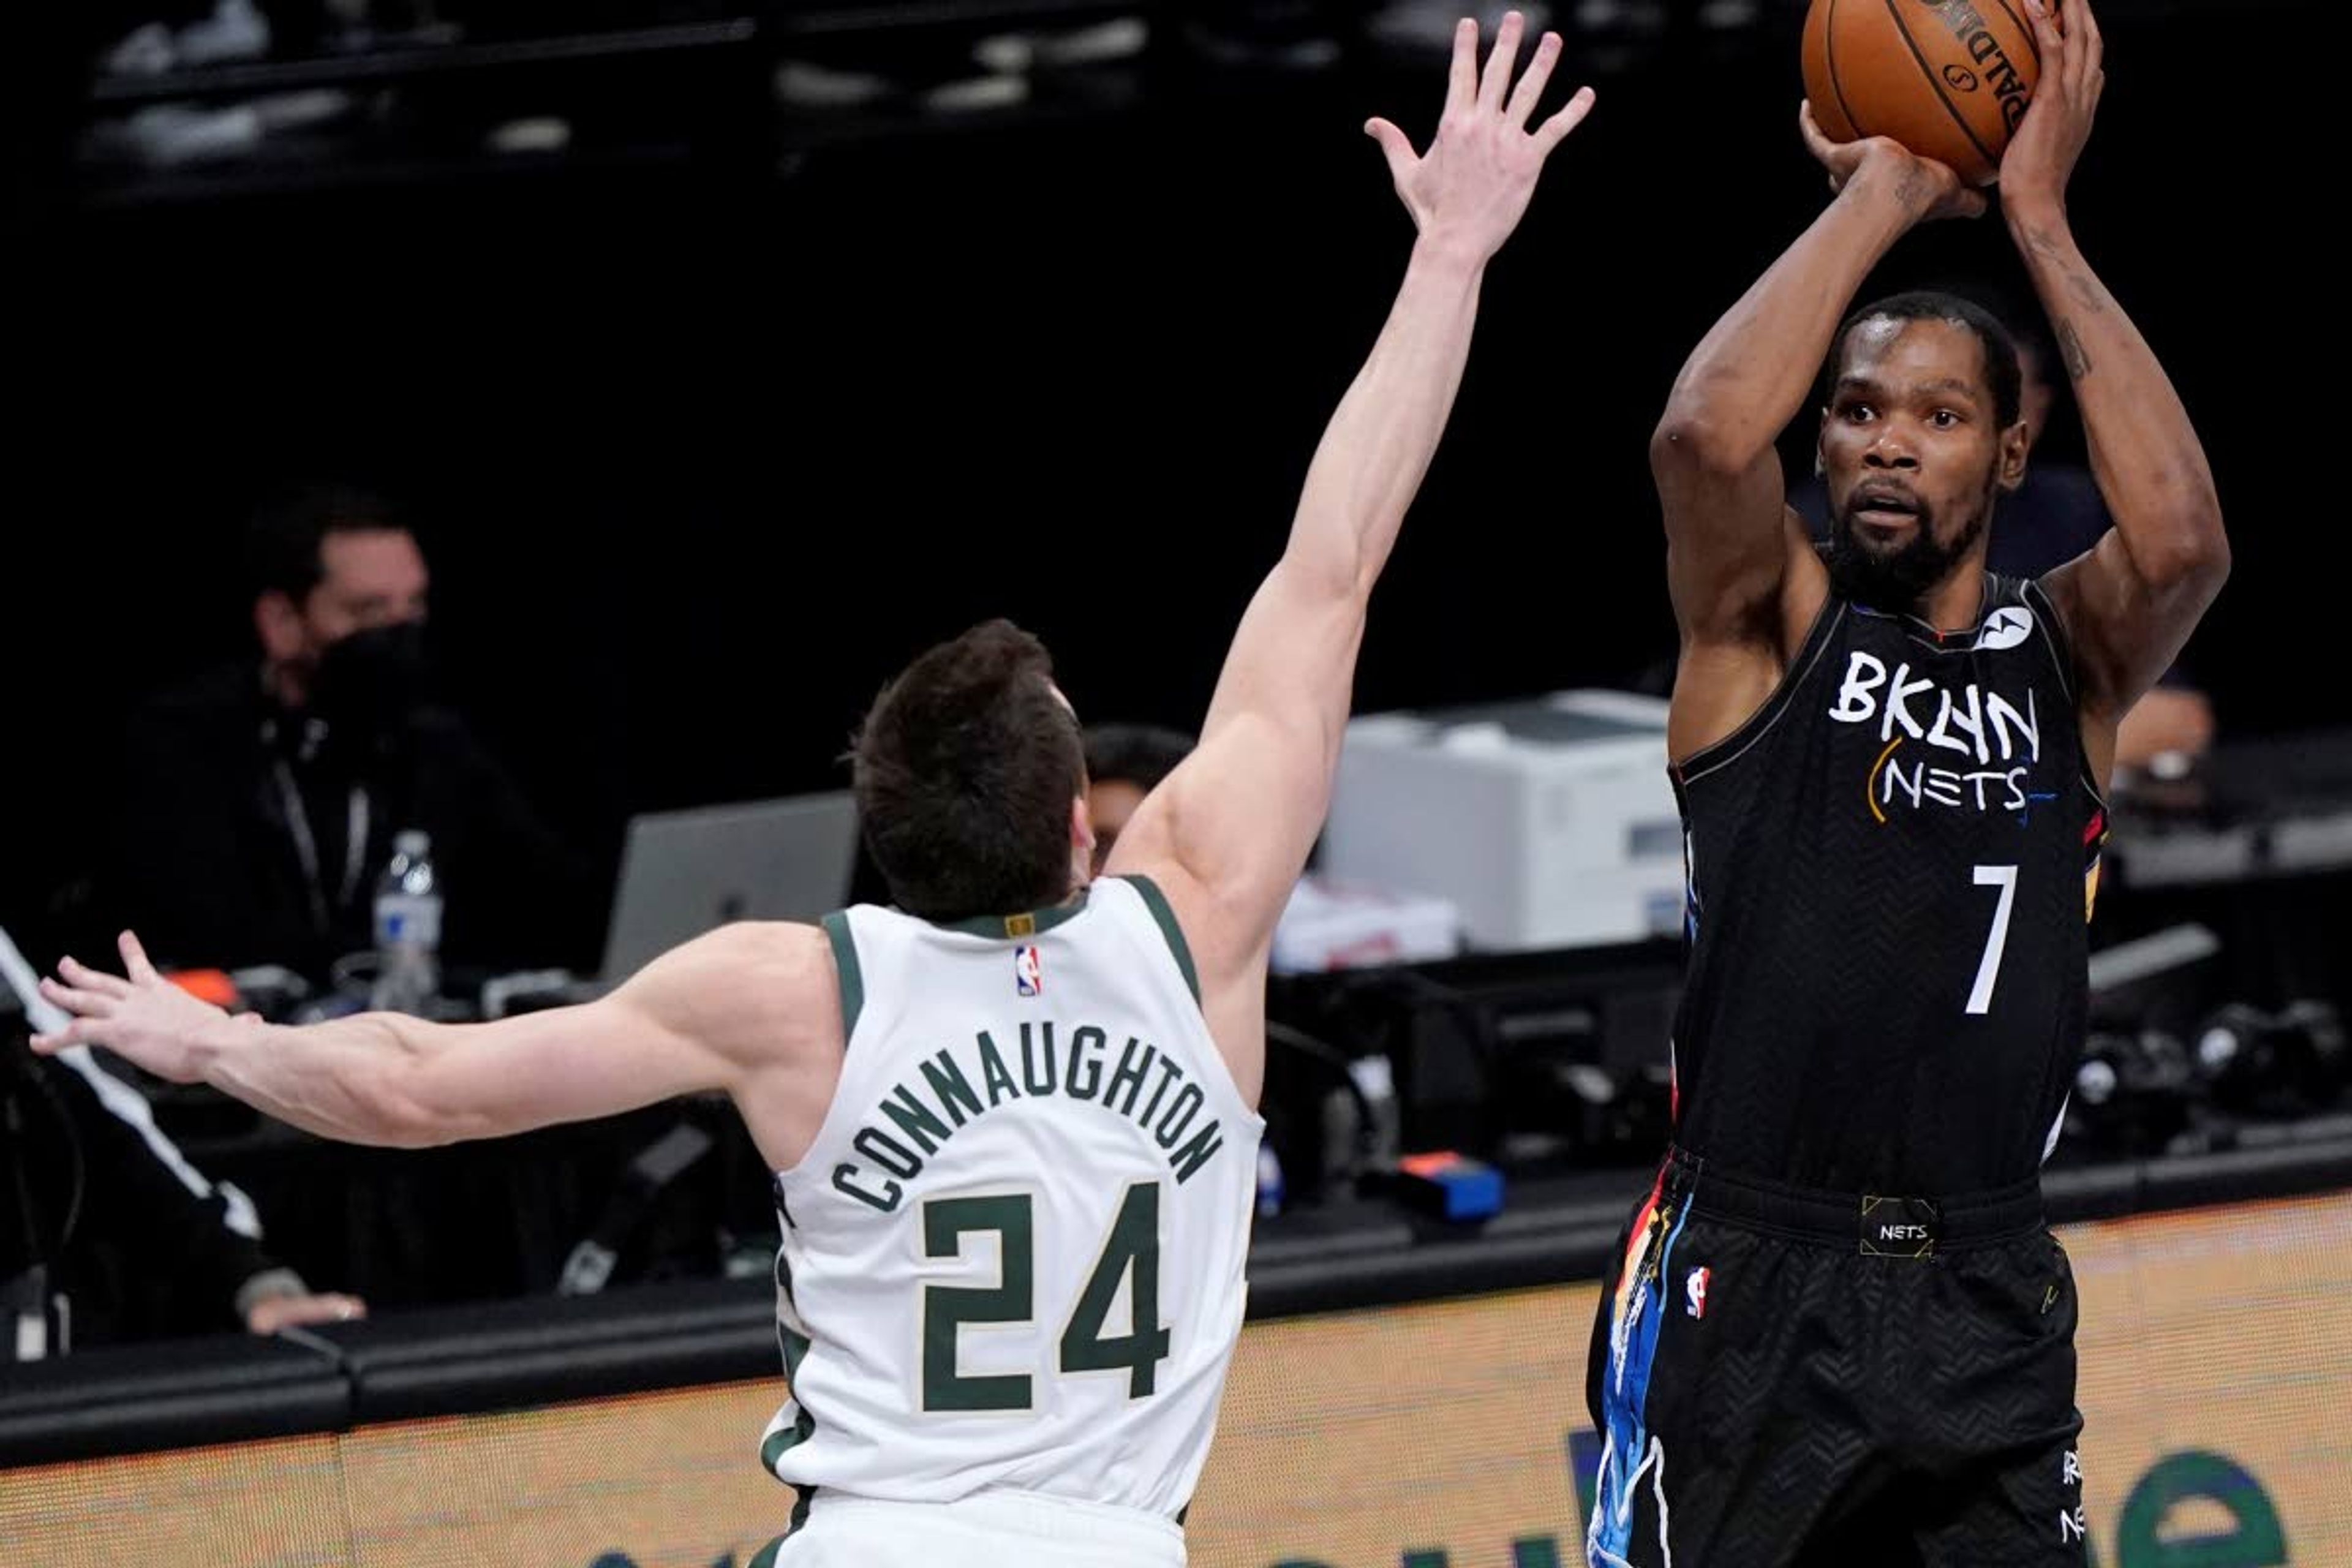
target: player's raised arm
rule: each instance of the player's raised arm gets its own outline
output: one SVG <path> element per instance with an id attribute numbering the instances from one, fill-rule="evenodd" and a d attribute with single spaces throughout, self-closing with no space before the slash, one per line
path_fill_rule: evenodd
<path id="1" fill-rule="evenodd" d="M 1801 525 L 1789 511 L 1775 440 L 1802 406 L 1837 329 L 1863 280 L 1902 235 L 1927 218 L 1980 214 L 1985 203 L 1948 168 L 1882 138 L 1832 143 L 1806 109 L 1801 125 L 1808 146 L 1827 169 L 1836 199 L 1707 334 L 1683 367 L 1652 441 L 1651 458 L 1667 532 L 1669 585 L 1684 646 L 1668 738 L 1673 755 L 1683 758 L 1725 737 L 1766 700 L 1827 588 Z"/>
<path id="2" fill-rule="evenodd" d="M 2049 575 L 2047 585 L 2069 629 L 2084 681 L 2082 714 L 2094 769 L 2103 779 L 2112 763 L 2116 725 L 2175 658 L 2229 574 L 2230 552 L 2211 469 L 2186 410 L 2153 351 L 2075 245 L 2065 208 L 2065 186 L 2088 136 L 2104 82 L 2103 42 L 2088 0 L 2069 0 L 2064 26 L 2037 0 L 2027 0 L 2044 62 L 2034 99 L 2003 159 L 2001 186 L 2004 216 L 2053 324 L 2082 416 L 2095 476 L 2116 525 L 2093 550 Z"/>
<path id="3" fill-rule="evenodd" d="M 1589 89 L 1529 129 L 1561 47 L 1557 35 L 1545 34 L 1515 89 L 1510 82 L 1524 24 L 1516 12 L 1505 18 L 1481 77 L 1475 23 L 1464 20 L 1456 33 L 1448 94 L 1437 134 L 1423 155 L 1387 121 L 1370 122 L 1419 234 L 1401 291 L 1371 355 L 1330 421 L 1308 474 L 1286 548 L 1244 615 L 1193 755 L 1155 791 L 1123 834 L 1108 871 L 1147 871 L 1161 880 L 1196 943 L 1212 1022 L 1247 1092 L 1256 1091 L 1263 970 L 1276 921 L 1325 818 L 1369 598 L 1444 430 L 1467 356 L 1485 268 L 1524 214 L 1547 156 L 1583 118 L 1593 101 Z M 1228 1019 L 1219 993 L 1231 992 Z"/>
<path id="4" fill-rule="evenodd" d="M 838 1055 L 839 1006 L 826 940 L 814 926 L 731 925 L 667 953 L 609 995 L 584 1005 L 535 1012 L 485 1025 L 447 1025 L 383 1012 L 293 1028 L 229 1015 L 186 994 L 158 973 L 133 936 L 122 937 L 123 976 L 64 960 L 59 978 L 42 981 L 42 996 L 74 1016 L 69 1026 L 33 1042 L 44 1053 L 76 1045 L 100 1046 L 172 1082 L 206 1082 L 274 1117 L 331 1139 L 382 1146 L 426 1147 L 620 1112 L 682 1094 L 725 1090 L 737 1098 L 785 1099 L 774 1091 L 797 1070 L 824 1071 Z M 770 1142 L 794 1134 L 773 1114 L 759 1122 Z M 799 1152 L 764 1150 L 781 1168 Z"/>

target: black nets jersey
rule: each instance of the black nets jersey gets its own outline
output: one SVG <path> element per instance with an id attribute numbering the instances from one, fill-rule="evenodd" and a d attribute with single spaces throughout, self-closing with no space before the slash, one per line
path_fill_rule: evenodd
<path id="1" fill-rule="evenodd" d="M 1774 697 L 1737 731 L 1673 770 L 1685 834 L 1690 963 L 1675 1032 L 1676 1144 L 1717 1166 L 1828 1191 L 1930 1194 L 1972 1193 L 2032 1177 L 2049 1151 L 2083 1045 L 2089 921 L 2107 816 L 2083 755 L 2072 657 L 2053 605 L 2037 584 L 1988 575 L 1979 625 L 1955 633 L 1831 596 Z"/>

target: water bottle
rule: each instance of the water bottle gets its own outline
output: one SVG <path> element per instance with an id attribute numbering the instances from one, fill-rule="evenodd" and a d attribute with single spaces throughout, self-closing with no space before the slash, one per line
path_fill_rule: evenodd
<path id="1" fill-rule="evenodd" d="M 395 837 L 394 856 L 376 886 L 373 910 L 378 971 L 370 1003 L 375 1010 L 426 1015 L 438 994 L 437 950 L 441 932 L 442 901 L 431 857 L 428 835 L 408 830 Z"/>

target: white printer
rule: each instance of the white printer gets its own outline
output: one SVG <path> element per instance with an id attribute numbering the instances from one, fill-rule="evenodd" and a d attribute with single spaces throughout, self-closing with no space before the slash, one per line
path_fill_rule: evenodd
<path id="1" fill-rule="evenodd" d="M 1508 703 L 1362 716 L 1347 727 L 1320 869 L 1333 879 L 1447 900 L 1456 908 L 1470 945 L 1501 951 L 1613 943 L 1680 933 L 1685 908 L 1681 825 L 1667 771 L 1665 700 L 1610 690 L 1572 690 Z"/>

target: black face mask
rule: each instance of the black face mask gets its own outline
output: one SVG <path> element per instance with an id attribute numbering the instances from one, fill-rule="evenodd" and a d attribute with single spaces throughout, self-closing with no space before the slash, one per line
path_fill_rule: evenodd
<path id="1" fill-rule="evenodd" d="M 334 642 L 324 650 L 312 684 L 312 709 L 331 728 L 354 739 L 385 736 L 400 728 L 428 700 L 431 671 L 422 621 L 411 620 L 357 632 Z"/>

